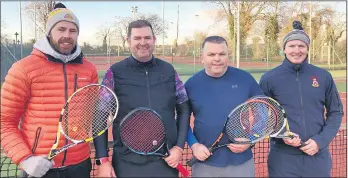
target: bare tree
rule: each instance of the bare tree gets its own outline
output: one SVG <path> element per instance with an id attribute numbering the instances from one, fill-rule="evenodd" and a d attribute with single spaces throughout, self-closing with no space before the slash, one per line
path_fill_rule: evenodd
<path id="1" fill-rule="evenodd" d="M 116 28 L 116 32 L 117 38 L 118 36 L 121 41 L 123 50 L 127 49 L 126 48 L 125 44 L 126 44 L 127 29 L 129 24 L 132 20 L 132 18 L 130 17 L 122 17 L 119 16 L 115 18 L 117 19 L 115 24 Z"/>
<path id="2" fill-rule="evenodd" d="M 119 16 L 115 18 L 117 19 L 115 23 L 116 29 L 115 33 L 121 40 L 123 48 L 124 49 L 126 48 L 125 45 L 127 35 L 127 31 L 129 23 L 135 20 L 136 20 L 140 19 L 149 21 L 151 23 L 153 30 L 155 36 L 163 35 L 163 32 L 166 37 L 166 30 L 168 29 L 168 25 L 165 21 L 164 24 L 164 30 L 162 26 L 163 22 L 163 19 L 157 14 L 146 14 L 148 15 L 138 13 L 136 17 L 135 18 L 129 17 L 121 17 Z"/>
<path id="3" fill-rule="evenodd" d="M 322 24 L 325 24 L 326 29 L 326 34 L 325 36 L 326 40 L 336 43 L 337 42 L 339 38 L 341 38 L 343 34 L 346 30 L 346 21 L 344 20 L 342 20 L 343 15 L 339 14 L 330 7 L 325 7 L 318 12 L 318 14 L 320 14 Z"/>
<path id="4" fill-rule="evenodd" d="M 301 21 L 302 26 L 307 33 L 309 33 L 309 22 L 311 25 L 311 40 L 312 44 L 315 49 L 320 49 L 323 42 L 331 42 L 331 45 L 335 46 L 346 30 L 346 20 L 342 20 L 342 15 L 329 6 L 323 6 L 319 3 L 312 3 L 312 18 L 310 23 L 309 13 L 309 2 L 297 2 L 283 10 L 282 11 L 283 16 L 280 15 L 281 29 L 282 38 L 293 28 L 292 25 L 293 20 L 297 20 Z M 319 54 L 317 50 L 313 55 L 313 60 Z M 291 15 L 283 15 L 285 14 L 293 14 Z"/>
<path id="5" fill-rule="evenodd" d="M 142 14 L 138 16 L 138 19 L 146 20 L 150 22 L 152 26 L 155 36 L 159 36 L 164 34 L 165 37 L 166 35 L 166 30 L 168 29 L 168 25 L 165 21 L 164 24 L 164 30 L 163 27 L 163 19 L 157 14 L 148 14 L 146 15 Z"/>
<path id="6" fill-rule="evenodd" d="M 1 37 L 1 42 L 2 42 L 6 41 L 4 40 L 7 39 L 8 35 L 4 33 L 4 32 L 6 28 L 6 24 L 2 19 L 1 22 L 1 35 L 0 33 Z"/>
<path id="7" fill-rule="evenodd" d="M 267 2 L 255 1 L 242 1 L 240 7 L 240 14 L 239 12 L 240 18 L 240 39 L 242 44 L 244 44 L 246 39 L 247 35 L 251 29 L 256 20 L 263 18 L 264 9 L 266 8 L 268 4 Z M 223 10 L 224 18 L 227 19 L 229 28 L 229 35 L 231 39 L 233 39 L 234 31 L 234 26 L 235 22 L 234 21 L 237 11 L 237 2 L 235 1 L 230 0 L 228 1 L 219 1 L 215 3 L 218 5 L 219 10 Z"/>
<path id="8" fill-rule="evenodd" d="M 107 52 L 107 50 L 109 42 L 107 40 L 111 37 L 114 32 L 114 31 L 110 25 L 109 26 L 101 25 L 98 32 L 96 34 L 97 37 L 102 39 L 102 48 L 104 52 Z"/>
<path id="9" fill-rule="evenodd" d="M 32 22 L 37 23 L 34 25 L 36 25 L 41 33 L 45 33 L 45 28 L 47 20 L 49 13 L 53 10 L 56 3 L 56 1 L 54 0 L 49 0 L 45 1 L 34 1 L 29 3 L 24 7 L 24 11 L 25 13 L 29 18 Z M 35 8 L 36 10 L 36 21 L 35 18 Z"/>
<path id="10" fill-rule="evenodd" d="M 273 2 L 270 2 L 270 9 L 269 13 L 265 15 L 266 28 L 265 29 L 265 41 L 267 46 L 266 50 L 269 49 L 269 53 L 270 57 L 273 57 L 278 55 L 279 47 L 278 42 L 277 44 L 278 36 L 280 31 L 280 27 L 278 22 L 279 14 L 279 2 L 277 1 Z"/>

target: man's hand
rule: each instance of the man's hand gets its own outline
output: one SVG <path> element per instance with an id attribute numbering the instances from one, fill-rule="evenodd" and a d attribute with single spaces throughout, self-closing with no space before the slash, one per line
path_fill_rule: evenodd
<path id="1" fill-rule="evenodd" d="M 106 162 L 105 162 L 99 166 L 97 176 L 95 177 L 116 177 L 115 172 L 112 166 L 110 161 Z"/>
<path id="2" fill-rule="evenodd" d="M 300 135 L 298 135 L 294 133 L 291 133 L 295 136 L 292 138 L 283 138 L 284 143 L 291 146 L 295 147 L 299 147 L 301 144 L 301 140 L 299 136 Z"/>
<path id="3" fill-rule="evenodd" d="M 182 151 L 181 151 L 182 149 L 176 146 L 175 146 L 169 150 L 169 156 L 164 158 L 164 159 L 170 167 L 175 168 L 176 168 L 180 161 L 182 156 Z"/>
<path id="4" fill-rule="evenodd" d="M 40 177 L 44 176 L 47 172 L 54 164 L 54 162 L 53 161 L 49 161 L 46 156 L 32 156 L 24 160 L 20 163 L 20 167 L 28 174 L 31 176 L 36 177 Z"/>
<path id="5" fill-rule="evenodd" d="M 318 152 L 319 151 L 319 147 L 317 143 L 314 140 L 310 139 L 309 140 L 305 142 L 305 146 L 301 147 L 300 149 L 307 154 L 312 156 Z"/>
<path id="6" fill-rule="evenodd" d="M 251 146 L 251 144 L 230 144 L 227 146 L 230 150 L 231 151 L 235 153 L 239 153 L 243 152 Z M 244 138 L 237 138 L 234 140 L 239 141 L 248 141 L 248 139 Z"/>
<path id="7" fill-rule="evenodd" d="M 203 161 L 205 160 L 212 154 L 205 145 L 198 143 L 196 143 L 191 146 L 191 147 L 193 154 L 198 160 Z"/>

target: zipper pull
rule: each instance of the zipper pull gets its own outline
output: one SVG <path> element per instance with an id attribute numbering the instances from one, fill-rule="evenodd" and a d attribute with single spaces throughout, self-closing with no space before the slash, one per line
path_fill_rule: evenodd
<path id="1" fill-rule="evenodd" d="M 148 71 L 145 69 L 146 76 L 148 76 Z"/>

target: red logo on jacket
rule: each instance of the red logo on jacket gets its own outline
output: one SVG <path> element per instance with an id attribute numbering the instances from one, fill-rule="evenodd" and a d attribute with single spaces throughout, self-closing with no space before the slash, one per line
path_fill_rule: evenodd
<path id="1" fill-rule="evenodd" d="M 310 77 L 312 78 L 312 86 L 315 87 L 319 87 L 319 84 L 317 79 L 319 78 L 315 76 Z"/>

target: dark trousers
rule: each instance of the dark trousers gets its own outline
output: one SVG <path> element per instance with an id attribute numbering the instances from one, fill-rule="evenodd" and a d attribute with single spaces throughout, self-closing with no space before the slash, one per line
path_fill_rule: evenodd
<path id="1" fill-rule="evenodd" d="M 91 159 L 89 158 L 84 161 L 76 165 L 69 166 L 62 168 L 51 169 L 41 178 L 72 178 L 79 177 L 88 178 L 90 177 L 90 173 L 92 169 Z"/>
<path id="2" fill-rule="evenodd" d="M 162 159 L 160 159 L 156 161 L 143 164 L 136 164 L 120 159 L 116 157 L 113 157 L 112 164 L 116 174 L 117 178 L 128 177 L 178 177 L 178 173 L 177 169 L 173 168 L 172 168 Z"/>
<path id="3" fill-rule="evenodd" d="M 268 167 L 269 177 L 330 177 L 330 174 L 332 166 L 332 162 L 331 157 L 329 151 L 318 152 L 318 153 L 312 156 L 305 154 L 290 154 L 271 149 L 268 158 Z"/>

